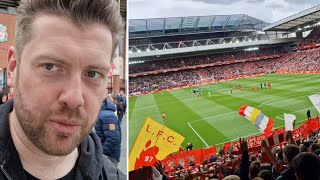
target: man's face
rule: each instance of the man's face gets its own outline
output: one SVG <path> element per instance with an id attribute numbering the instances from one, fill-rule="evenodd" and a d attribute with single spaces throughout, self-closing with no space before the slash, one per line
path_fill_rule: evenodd
<path id="1" fill-rule="evenodd" d="M 80 28 L 64 18 L 46 15 L 41 17 L 36 18 L 32 25 L 32 38 L 24 47 L 19 63 L 15 62 L 16 53 L 12 50 L 9 63 L 9 84 L 14 85 L 14 112 L 26 136 L 34 145 L 47 154 L 60 156 L 68 154 L 72 152 L 90 132 L 95 122 L 103 100 L 112 51 L 112 36 L 110 30 L 104 26 L 96 24 L 80 29 Z"/>

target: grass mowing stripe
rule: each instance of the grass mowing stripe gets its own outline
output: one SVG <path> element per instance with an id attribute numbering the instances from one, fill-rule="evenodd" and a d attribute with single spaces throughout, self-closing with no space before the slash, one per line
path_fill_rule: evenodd
<path id="1" fill-rule="evenodd" d="M 165 125 L 171 128 L 175 131 L 182 135 L 186 138 L 182 145 L 183 145 L 184 148 L 186 146 L 188 142 L 192 142 L 195 148 L 204 147 L 206 146 L 204 142 L 194 133 L 190 130 L 189 125 L 188 127 L 188 122 L 194 119 L 200 119 L 201 117 L 195 112 L 191 109 L 183 102 L 179 101 L 174 95 L 169 92 L 165 92 L 164 94 L 165 96 L 162 95 L 157 93 L 155 94 L 155 98 L 161 112 L 166 112 L 168 122 L 165 122 Z M 227 138 L 217 130 L 213 127 L 211 127 L 208 123 L 204 122 L 201 123 L 204 124 L 204 125 L 221 138 L 227 140 Z M 167 105 L 163 105 L 164 101 L 174 101 L 178 102 L 172 105 L 171 104 Z M 201 137 L 203 132 L 198 130 L 196 127 L 193 127 L 198 133 Z M 188 131 L 189 131 L 193 133 L 187 133 Z"/>
<path id="2" fill-rule="evenodd" d="M 129 127 L 130 132 L 136 131 L 139 121 L 143 121 L 146 116 L 159 117 L 162 111 L 167 111 L 168 121 L 166 124 L 169 128 L 176 130 L 187 138 L 183 146 L 189 141 L 193 143 L 195 148 L 202 147 L 206 147 L 205 142 L 208 145 L 216 144 L 258 133 L 257 128 L 248 121 L 237 114 L 237 110 L 241 105 L 246 104 L 258 108 L 267 116 L 274 119 L 275 123 L 274 127 L 284 127 L 284 121 L 278 118 L 283 118 L 283 113 L 291 113 L 297 116 L 296 128 L 307 119 L 306 112 L 306 108 L 310 108 L 312 116 L 319 114 L 312 105 L 308 98 L 309 95 L 320 92 L 320 75 L 310 74 L 286 74 L 282 75 L 276 74 L 269 74 L 267 75 L 254 77 L 219 83 L 223 88 L 220 92 L 218 86 L 211 84 L 199 86 L 204 88 L 204 93 L 199 99 L 190 93 L 190 89 L 195 87 L 165 92 L 162 94 L 156 92 L 153 96 L 147 95 L 142 99 L 138 98 L 132 107 L 129 106 L 130 110 L 130 118 L 129 122 L 138 122 Z M 270 80 L 272 86 L 272 90 L 264 89 L 259 91 L 251 92 L 251 85 L 260 86 L 260 82 L 266 82 Z M 241 84 L 244 88 L 243 94 L 235 90 L 235 84 Z M 206 92 L 207 87 L 211 89 L 213 97 L 208 99 Z M 229 84 L 233 85 L 234 92 L 231 96 L 229 89 Z M 202 142 L 190 126 L 198 133 L 205 143 Z M 134 134 L 130 134 L 130 142 L 135 140 Z M 156 102 L 148 100 L 150 98 L 156 98 Z M 198 144 L 194 144 L 194 140 Z"/>
<path id="3" fill-rule="evenodd" d="M 129 123 L 129 139 L 130 139 L 129 143 L 129 147 L 130 151 L 131 149 L 136 137 L 140 131 L 141 128 L 144 121 L 148 116 L 155 120 L 160 120 L 161 114 L 160 116 L 160 112 L 158 108 L 153 108 L 152 110 L 146 111 L 136 111 L 134 108 L 131 112 Z M 153 95 L 151 94 L 147 95 L 137 97 L 135 104 L 135 107 L 140 107 L 146 104 L 148 105 L 152 104 L 156 104 L 156 102 Z"/>
<path id="4" fill-rule="evenodd" d="M 135 104 L 136 100 L 138 97 L 130 97 L 129 100 L 129 105 L 128 109 L 129 113 L 129 121 L 131 118 L 132 112 L 135 108 Z"/>

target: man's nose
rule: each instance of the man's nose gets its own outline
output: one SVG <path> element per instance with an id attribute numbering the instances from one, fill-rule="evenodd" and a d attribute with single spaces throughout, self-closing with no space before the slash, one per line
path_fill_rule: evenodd
<path id="1" fill-rule="evenodd" d="M 81 76 L 77 77 L 76 76 L 66 80 L 67 81 L 63 84 L 66 86 L 64 86 L 59 98 L 59 103 L 61 103 L 67 106 L 71 109 L 76 109 L 74 108 L 80 107 L 84 105 L 84 99 L 83 88 L 82 83 Z"/>

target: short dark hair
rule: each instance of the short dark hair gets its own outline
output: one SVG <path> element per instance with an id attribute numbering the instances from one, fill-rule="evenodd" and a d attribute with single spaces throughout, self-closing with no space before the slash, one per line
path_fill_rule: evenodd
<path id="1" fill-rule="evenodd" d="M 311 147 L 309 146 L 314 142 L 310 141 L 306 141 L 303 143 L 307 148 Z"/>
<path id="2" fill-rule="evenodd" d="M 292 161 L 292 165 L 295 171 L 296 175 L 296 176 L 300 177 L 301 180 L 318 180 L 320 177 L 320 159 L 315 154 L 307 152 L 303 152 L 296 156 Z"/>
<path id="3" fill-rule="evenodd" d="M 110 30 L 112 34 L 112 51 L 113 53 L 119 42 L 119 35 L 123 28 L 123 23 L 118 7 L 117 0 L 92 0 L 94 1 L 86 0 L 21 0 L 17 10 L 16 36 L 15 43 L 18 59 L 22 53 L 24 45 L 31 39 L 32 29 L 32 24 L 37 17 L 41 15 L 54 15 L 60 17 L 64 17 L 70 20 L 77 25 L 81 27 L 97 23 L 107 26 Z"/>
<path id="4" fill-rule="evenodd" d="M 260 173 L 260 168 L 256 165 L 255 164 L 251 164 L 249 168 L 249 178 L 252 179 L 256 177 L 258 177 L 259 171 Z"/>
<path id="5" fill-rule="evenodd" d="M 313 153 L 314 152 L 318 149 L 320 149 L 320 144 L 314 143 L 312 143 L 309 148 L 309 151 L 310 149 Z"/>
<path id="6" fill-rule="evenodd" d="M 291 162 L 293 158 L 299 154 L 300 152 L 300 150 L 298 146 L 291 144 L 289 144 L 285 146 L 283 150 L 283 152 L 285 155 L 289 163 L 290 162 Z"/>
<path id="7" fill-rule="evenodd" d="M 259 173 L 259 177 L 260 177 L 265 180 L 273 180 L 271 172 L 267 170 L 263 170 Z"/>
<path id="8" fill-rule="evenodd" d="M 300 146 L 300 152 L 308 152 L 308 148 L 303 144 L 300 144 L 299 148 Z"/>

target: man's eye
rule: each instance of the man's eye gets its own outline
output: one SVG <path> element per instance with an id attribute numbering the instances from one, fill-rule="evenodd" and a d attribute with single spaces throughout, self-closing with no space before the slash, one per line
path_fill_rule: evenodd
<path id="1" fill-rule="evenodd" d="M 95 71 L 88 71 L 87 74 L 88 77 L 96 79 L 101 77 L 101 74 Z"/>
<path id="2" fill-rule="evenodd" d="M 51 71 L 56 71 L 60 68 L 58 66 L 50 63 L 45 64 L 43 65 L 46 70 Z"/>

